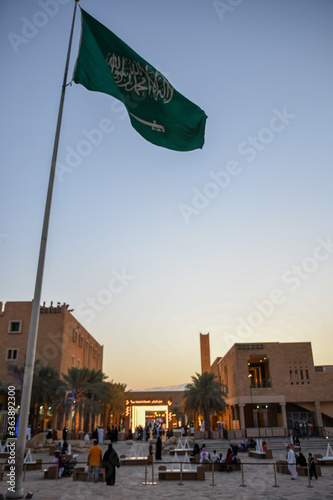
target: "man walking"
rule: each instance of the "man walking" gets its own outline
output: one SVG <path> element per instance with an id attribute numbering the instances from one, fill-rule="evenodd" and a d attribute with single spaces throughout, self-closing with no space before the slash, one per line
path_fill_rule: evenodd
<path id="1" fill-rule="evenodd" d="M 292 476 L 291 479 L 294 480 L 297 478 L 298 474 L 296 468 L 296 457 L 293 449 L 291 449 L 289 445 L 288 445 L 286 449 L 287 451 L 287 455 L 288 469 Z"/>
<path id="2" fill-rule="evenodd" d="M 101 447 L 97 445 L 97 440 L 94 440 L 94 445 L 90 448 L 87 461 L 87 465 L 89 466 L 88 473 L 88 482 L 90 482 L 92 473 L 94 473 L 94 482 L 96 483 L 98 482 L 99 470 L 101 463 L 102 455 L 102 451 Z"/>
<path id="3" fill-rule="evenodd" d="M 104 438 L 104 430 L 102 426 L 99 426 L 97 431 L 98 435 L 98 444 L 103 444 Z"/>

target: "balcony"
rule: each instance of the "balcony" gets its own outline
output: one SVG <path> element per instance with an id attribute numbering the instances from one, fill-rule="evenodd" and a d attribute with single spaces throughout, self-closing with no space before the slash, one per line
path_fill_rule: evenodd
<path id="1" fill-rule="evenodd" d="M 251 377 L 250 380 L 250 388 L 268 388 L 272 387 L 272 380 L 270 376 L 270 378 L 266 378 L 256 379 Z"/>

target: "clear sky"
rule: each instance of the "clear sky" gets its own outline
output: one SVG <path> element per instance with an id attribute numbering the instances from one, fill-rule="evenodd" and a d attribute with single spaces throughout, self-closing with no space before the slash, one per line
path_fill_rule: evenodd
<path id="1" fill-rule="evenodd" d="M 211 360 L 224 355 L 235 342 L 311 341 L 316 364 L 332 364 L 333 299 L 332 160 L 333 94 L 333 2 L 329 0 L 154 0 L 81 0 L 81 6 L 159 69 L 178 91 L 201 107 L 208 116 L 204 149 L 183 153 L 163 149 L 146 142 L 132 127 L 121 103 L 106 95 L 90 92 L 75 83 L 67 88 L 43 284 L 43 301 L 69 303 L 76 317 L 104 347 L 104 371 L 113 380 L 126 383 L 129 390 L 186 383 L 200 368 L 199 333 L 210 332 Z M 51 156 L 73 8 L 73 0 L 3 0 L 0 5 L 1 103 L 0 262 L 0 301 L 32 301 Z M 72 75 L 79 44 L 81 15 L 78 11 L 70 67 Z M 109 128 L 92 144 L 93 131 L 108 119 Z"/>

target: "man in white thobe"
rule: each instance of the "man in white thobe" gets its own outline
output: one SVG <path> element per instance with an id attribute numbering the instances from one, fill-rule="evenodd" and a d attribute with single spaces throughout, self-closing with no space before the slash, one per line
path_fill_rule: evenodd
<path id="1" fill-rule="evenodd" d="M 104 438 L 104 430 L 100 425 L 97 430 L 98 434 L 98 444 L 103 444 Z"/>
<path id="2" fill-rule="evenodd" d="M 287 455 L 288 469 L 292 476 L 291 479 L 295 480 L 297 478 L 298 474 L 296 468 L 296 457 L 293 449 L 289 447 L 288 445 L 286 449 L 287 451 Z"/>

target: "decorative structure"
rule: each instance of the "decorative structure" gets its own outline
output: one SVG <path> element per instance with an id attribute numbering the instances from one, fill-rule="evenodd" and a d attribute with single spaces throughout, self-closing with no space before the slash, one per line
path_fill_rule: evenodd
<path id="1" fill-rule="evenodd" d="M 264 453 L 263 450 L 262 445 L 262 441 L 261 439 L 257 439 L 256 442 L 256 448 L 255 452 L 258 453 Z"/>
<path id="2" fill-rule="evenodd" d="M 180 455 L 184 455 L 188 452 L 191 451 L 191 447 L 190 446 L 187 437 L 184 442 L 180 437 L 177 443 L 177 447 L 173 449 L 170 450 L 170 455 L 178 454 Z"/>
<path id="3" fill-rule="evenodd" d="M 333 467 L 333 451 L 329 442 L 328 444 L 325 457 L 317 457 L 317 461 L 322 465 L 332 465 Z"/>
<path id="4" fill-rule="evenodd" d="M 191 463 L 187 452 L 185 453 L 183 461 L 180 461 L 177 452 L 175 452 L 174 460 L 169 470 L 164 466 L 159 467 L 159 480 L 174 480 L 181 481 L 194 480 L 198 480 L 202 481 L 205 480 L 205 470 L 203 466 L 194 467 Z"/>
<path id="5" fill-rule="evenodd" d="M 122 455 L 120 457 L 120 461 L 121 465 L 139 465 L 152 464 L 153 460 L 152 456 L 144 453 L 143 449 L 141 444 L 138 446 L 132 445 L 130 450 L 127 455 L 128 456 Z"/>
<path id="6" fill-rule="evenodd" d="M 132 445 L 127 457 L 129 459 L 136 459 L 134 460 L 143 459 L 147 459 L 147 455 L 144 454 L 143 449 L 141 444 L 138 446 L 136 446 Z"/>
<path id="7" fill-rule="evenodd" d="M 0 440 L 0 458 L 8 458 L 9 456 L 8 441 L 7 441 L 2 445 Z"/>
<path id="8" fill-rule="evenodd" d="M 273 458 L 272 450 L 269 450 L 263 451 L 262 445 L 262 441 L 261 439 L 257 439 L 256 442 L 256 449 L 251 451 L 249 448 L 248 452 L 248 456 L 254 458 L 268 459 Z"/>

